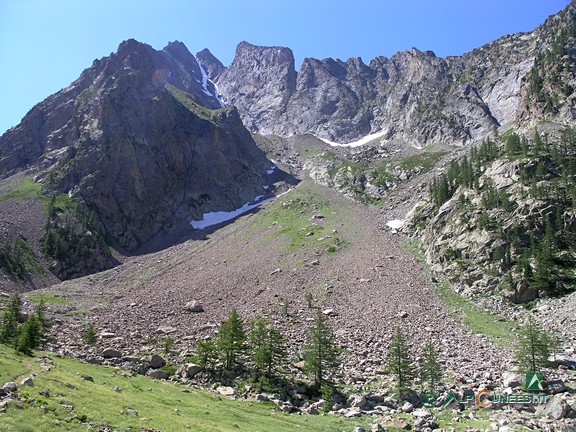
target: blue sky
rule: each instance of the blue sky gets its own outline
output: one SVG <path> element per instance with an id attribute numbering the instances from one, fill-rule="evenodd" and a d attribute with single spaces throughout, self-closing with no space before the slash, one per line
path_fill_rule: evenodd
<path id="1" fill-rule="evenodd" d="M 171 40 L 183 41 L 193 53 L 207 47 L 227 66 L 232 61 L 237 43 L 244 40 L 259 45 L 280 45 L 292 48 L 298 65 L 305 57 L 346 59 L 350 57 L 362 57 L 366 62 L 379 55 L 391 56 L 398 51 L 416 47 L 422 50 L 433 50 L 438 56 L 460 55 L 506 34 L 532 30 L 569 4 L 570 0 L 354 0 L 291 0 L 287 1 L 267 0 L 91 0 L 0 0 L 0 133 L 17 124 L 32 106 L 71 83 L 97 58 L 101 58 L 116 50 L 121 41 L 133 37 L 160 50 Z"/>

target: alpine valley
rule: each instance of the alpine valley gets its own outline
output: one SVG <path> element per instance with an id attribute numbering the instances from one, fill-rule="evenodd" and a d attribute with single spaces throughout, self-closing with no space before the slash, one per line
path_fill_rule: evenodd
<path id="1" fill-rule="evenodd" d="M 133 39 L 122 42 L 115 53 L 94 62 L 73 83 L 33 107 L 19 124 L 0 137 L 0 318 L 0 431 L 98 430 L 103 431 L 266 430 L 375 431 L 392 430 L 575 431 L 576 423 L 576 1 L 529 33 L 508 35 L 459 57 L 438 58 L 432 51 L 409 50 L 369 61 L 306 58 L 297 71 L 291 49 L 239 43 L 233 62 L 225 67 L 207 48 L 193 56 L 182 42 L 171 42 L 161 51 Z M 531 391 L 522 362 L 522 347 L 543 348 L 548 350 L 538 365 L 549 386 L 538 394 Z M 39 316 L 44 331 L 39 350 L 29 357 L 16 353 L 32 317 Z M 482 392 L 509 398 L 486 409 L 474 399 Z M 8 329 L 16 298 L 22 298 L 21 313 L 11 324 L 18 335 L 11 344 Z"/>

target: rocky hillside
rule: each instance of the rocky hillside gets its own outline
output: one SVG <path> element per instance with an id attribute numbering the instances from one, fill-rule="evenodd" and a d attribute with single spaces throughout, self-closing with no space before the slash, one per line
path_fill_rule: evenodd
<path id="1" fill-rule="evenodd" d="M 165 235 L 178 225 L 202 218 L 204 212 L 233 210 L 263 194 L 267 180 L 263 177 L 270 165 L 263 152 L 258 149 L 250 134 L 243 126 L 236 108 L 224 106 L 208 76 L 182 43 L 174 42 L 160 52 L 132 39 L 121 44 L 117 52 L 92 64 L 74 83 L 34 107 L 17 126 L 0 137 L 0 177 L 13 198 L 22 198 L 11 182 L 25 170 L 29 179 L 25 184 L 25 190 L 29 185 L 44 204 L 47 219 L 45 237 L 40 235 L 45 255 L 56 261 L 52 268 L 59 277 L 65 278 L 100 269 L 100 265 L 92 266 L 90 256 L 97 248 L 110 258 L 110 253 L 102 239 L 121 251 L 136 251 L 156 237 Z M 65 197 L 73 202 L 73 206 L 57 207 L 55 212 L 47 209 L 49 198 Z M 69 249 L 78 244 L 79 251 L 71 263 Z M 97 237 L 99 247 L 91 247 Z"/>
<path id="2" fill-rule="evenodd" d="M 340 60 L 305 58 L 299 72 L 294 69 L 294 57 L 290 49 L 282 47 L 260 47 L 244 42 L 238 45 L 234 61 L 227 69 L 206 49 L 197 56 L 220 89 L 226 101 L 237 106 L 248 129 L 264 134 L 288 135 L 310 133 L 318 137 L 342 143 L 349 142 L 372 133 L 381 133 L 382 142 L 397 141 L 422 146 L 434 143 L 465 144 L 488 135 L 493 129 L 540 118 L 544 112 L 563 119 L 572 120 L 574 108 L 572 58 L 574 51 L 575 5 L 571 4 L 564 12 L 550 19 L 540 28 L 530 33 L 509 35 L 460 57 L 439 58 L 430 51 L 411 50 L 397 53 L 390 58 L 378 57 L 366 64 L 359 58 L 351 58 L 345 62 Z"/>
<path id="3" fill-rule="evenodd" d="M 443 274 L 466 294 L 497 293 L 514 303 L 525 303 L 540 297 L 557 296 L 574 290 L 576 281 L 574 266 L 576 262 L 576 204 L 575 185 L 576 132 L 572 128 L 559 129 L 548 124 L 544 129 L 550 133 L 535 132 L 529 137 L 511 132 L 496 140 L 486 139 L 479 148 L 473 147 L 467 155 L 453 160 L 443 174 L 435 178 L 430 185 L 428 198 L 413 208 L 408 216 L 405 227 L 424 247 L 428 262 L 437 272 Z"/>

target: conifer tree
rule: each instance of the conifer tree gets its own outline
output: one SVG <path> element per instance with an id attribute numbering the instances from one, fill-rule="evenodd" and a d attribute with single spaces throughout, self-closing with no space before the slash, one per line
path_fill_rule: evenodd
<path id="1" fill-rule="evenodd" d="M 204 371 L 213 366 L 217 359 L 216 346 L 213 341 L 209 340 L 201 340 L 197 342 L 197 347 L 196 352 L 194 358 L 199 367 Z"/>
<path id="2" fill-rule="evenodd" d="M 429 340 L 426 346 L 420 365 L 420 373 L 422 382 L 426 384 L 427 386 L 426 390 L 433 392 L 441 383 L 443 378 L 443 374 L 442 365 L 439 363 L 436 350 L 431 340 Z"/>
<path id="3" fill-rule="evenodd" d="M 262 376 L 268 379 L 272 378 L 277 373 L 287 356 L 284 340 L 280 332 L 263 319 L 259 319 L 251 323 L 251 330 L 248 337 L 250 354 L 254 369 L 254 380 Z"/>
<path id="4" fill-rule="evenodd" d="M 392 339 L 388 352 L 387 361 L 387 371 L 394 376 L 395 384 L 395 392 L 398 398 L 401 399 L 409 393 L 414 377 L 414 370 L 412 366 L 412 360 L 407 343 L 401 331 L 400 327 L 397 327 L 396 332 Z"/>
<path id="5" fill-rule="evenodd" d="M 336 347 L 334 335 L 325 317 L 319 313 L 316 317 L 313 325 L 310 329 L 307 343 L 304 348 L 304 354 L 305 362 L 304 369 L 313 379 L 315 387 L 320 391 L 324 385 L 328 383 L 328 378 L 337 370 L 340 365 L 340 350 Z"/>
<path id="6" fill-rule="evenodd" d="M 527 324 L 520 330 L 520 339 L 516 347 L 515 352 L 516 359 L 520 367 L 526 371 L 537 372 L 549 365 L 549 358 L 557 347 L 556 339 L 550 334 L 538 328 L 531 317 Z"/>
<path id="7" fill-rule="evenodd" d="M 21 311 L 22 301 L 18 294 L 15 294 L 9 299 L 8 306 L 4 313 L 2 323 L 0 327 L 0 342 L 9 345 L 16 345 L 19 337 L 19 323 L 22 319 L 22 315 Z"/>
<path id="8" fill-rule="evenodd" d="M 36 314 L 32 314 L 26 321 L 22 327 L 16 346 L 17 350 L 25 354 L 31 355 L 33 350 L 39 347 L 42 339 L 42 326 L 40 320 Z"/>
<path id="9" fill-rule="evenodd" d="M 98 341 L 95 330 L 94 325 L 90 323 L 82 337 L 83 342 L 87 345 L 92 345 L 92 346 L 96 345 Z"/>
<path id="10" fill-rule="evenodd" d="M 240 365 L 240 359 L 245 350 L 246 335 L 244 329 L 243 323 L 238 314 L 236 309 L 233 309 L 228 319 L 222 323 L 221 327 L 216 339 L 216 346 L 221 358 L 225 370 L 229 371 L 232 370 L 235 366 Z"/>

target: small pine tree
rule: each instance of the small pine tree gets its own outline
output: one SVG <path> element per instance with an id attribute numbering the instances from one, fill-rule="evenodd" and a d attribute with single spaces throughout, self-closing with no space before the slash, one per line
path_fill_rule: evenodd
<path id="1" fill-rule="evenodd" d="M 548 359 L 552 355 L 558 344 L 556 339 L 550 334 L 538 328 L 531 317 L 527 324 L 520 330 L 520 339 L 516 347 L 515 352 L 516 359 L 520 367 L 526 371 L 537 372 L 550 364 Z"/>
<path id="2" fill-rule="evenodd" d="M 41 299 L 35 309 L 35 313 L 39 320 L 41 325 L 42 331 L 43 334 L 50 326 L 51 325 L 49 320 L 47 316 L 46 315 L 46 308 L 45 303 L 43 299 Z"/>
<path id="3" fill-rule="evenodd" d="M 22 301 L 18 294 L 15 294 L 9 299 L 8 306 L 4 313 L 2 323 L 0 327 L 0 343 L 16 346 L 20 335 L 19 323 L 22 319 L 22 315 L 21 311 Z"/>
<path id="4" fill-rule="evenodd" d="M 254 369 L 254 378 L 255 380 L 262 376 L 268 379 L 272 378 L 277 373 L 287 356 L 284 339 L 278 330 L 273 327 L 264 320 L 260 319 L 251 323 L 251 330 L 248 337 L 250 354 Z"/>
<path id="5" fill-rule="evenodd" d="M 244 329 L 243 323 L 238 314 L 236 309 L 233 309 L 228 319 L 222 323 L 221 327 L 216 339 L 216 346 L 221 358 L 225 370 L 230 371 L 236 366 L 240 364 L 240 359 L 245 350 L 246 335 Z"/>
<path id="6" fill-rule="evenodd" d="M 196 354 L 195 352 L 194 360 L 198 365 L 204 371 L 212 367 L 215 363 L 217 359 L 216 347 L 213 341 L 209 340 L 201 340 L 197 342 Z"/>
<path id="7" fill-rule="evenodd" d="M 420 373 L 422 382 L 428 386 L 425 390 L 434 392 L 438 386 L 442 384 L 443 374 L 442 365 L 439 363 L 436 350 L 432 341 L 430 339 L 426 346 L 420 365 Z"/>
<path id="8" fill-rule="evenodd" d="M 98 341 L 95 329 L 93 324 L 91 323 L 90 323 L 82 337 L 83 342 L 87 345 L 91 345 L 92 346 L 96 345 Z"/>
<path id="9" fill-rule="evenodd" d="M 398 398 L 401 399 L 409 393 L 410 389 L 409 387 L 413 381 L 414 377 L 414 370 L 412 366 L 412 360 L 407 343 L 401 331 L 400 327 L 397 327 L 396 332 L 392 339 L 388 352 L 387 361 L 387 371 L 394 376 L 395 382 L 395 391 Z"/>
<path id="10" fill-rule="evenodd" d="M 40 320 L 36 314 L 32 314 L 25 322 L 20 333 L 17 344 L 16 349 L 24 354 L 31 355 L 33 350 L 40 346 L 42 338 L 42 326 Z"/>
<path id="11" fill-rule="evenodd" d="M 313 307 L 314 300 L 313 296 L 311 292 L 307 292 L 306 297 L 307 308 L 312 309 Z"/>
<path id="12" fill-rule="evenodd" d="M 327 378 L 339 368 L 340 364 L 340 350 L 336 347 L 334 335 L 326 319 L 322 314 L 318 314 L 310 330 L 307 343 L 304 348 L 304 355 L 305 361 L 304 370 L 313 377 L 315 387 L 321 390 L 324 384 L 328 383 Z"/>

